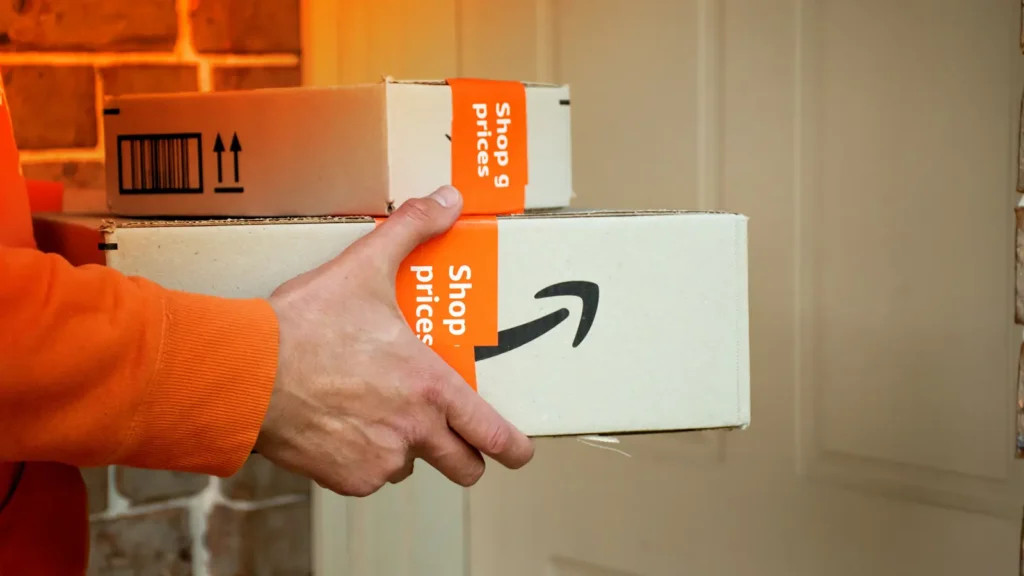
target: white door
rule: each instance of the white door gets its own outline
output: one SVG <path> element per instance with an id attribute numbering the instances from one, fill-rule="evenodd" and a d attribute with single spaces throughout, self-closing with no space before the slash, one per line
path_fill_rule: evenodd
<path id="1" fill-rule="evenodd" d="M 314 57 L 316 82 L 365 81 L 389 74 L 399 77 L 481 76 L 571 83 L 577 207 L 721 209 L 749 214 L 753 424 L 747 431 L 628 437 L 620 446 L 630 458 L 567 439 L 538 441 L 536 462 L 511 474 L 493 465 L 480 485 L 467 492 L 452 487 L 423 466 L 408 483 L 359 502 L 318 493 L 316 556 L 321 574 L 428 574 L 488 576 L 765 575 L 1015 575 L 1020 554 L 1024 472 L 1013 456 L 1015 392 L 1020 331 L 1013 323 L 1015 177 L 1022 69 L 1019 0 L 364 0 L 322 5 L 335 21 L 317 26 L 327 53 Z"/>

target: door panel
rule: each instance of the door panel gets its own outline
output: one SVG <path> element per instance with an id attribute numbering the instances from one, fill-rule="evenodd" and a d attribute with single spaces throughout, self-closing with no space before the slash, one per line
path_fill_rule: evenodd
<path id="1" fill-rule="evenodd" d="M 1012 434 L 1005 410 L 1011 344 L 1006 326 L 1013 313 L 1010 287 L 1013 239 L 1007 226 L 1007 196 L 1013 185 L 1006 170 L 1009 151 L 1005 136 L 1012 104 L 1008 70 L 1011 39 L 1003 27 L 993 27 L 1006 16 L 1006 2 L 978 2 L 965 9 L 963 2 L 922 0 L 895 3 L 823 0 L 819 7 L 818 143 L 817 213 L 810 215 L 814 244 L 815 373 L 822 450 L 997 479 L 1005 479 Z"/>
<path id="2" fill-rule="evenodd" d="M 319 523 L 317 538 L 323 550 L 336 536 L 361 549 L 358 563 L 343 554 L 318 564 L 324 573 L 353 574 L 375 553 L 405 559 L 388 565 L 394 574 L 427 574 L 429 545 L 447 551 L 446 574 L 586 576 L 713 575 L 1012 574 L 1018 569 L 1023 476 L 1013 456 L 1014 395 L 1019 331 L 1013 327 L 1013 215 L 1021 72 L 1018 0 L 864 0 L 849 3 L 836 0 L 464 0 L 434 7 L 431 18 L 451 23 L 452 36 L 420 44 L 414 57 L 394 51 L 372 61 L 421 78 L 442 63 L 461 75 L 569 82 L 572 89 L 574 173 L 577 207 L 722 209 L 750 215 L 750 274 L 753 425 L 746 431 L 623 437 L 619 454 L 570 439 L 538 439 L 536 461 L 516 473 L 492 464 L 481 485 L 464 492 L 424 473 L 363 502 L 318 494 L 320 518 L 344 513 L 341 524 Z M 412 521 L 434 544 L 409 532 Z"/>
<path id="3" fill-rule="evenodd" d="M 1007 12 L 1020 10 L 1014 3 L 994 1 L 965 5 L 959 2 L 846 3 L 823 0 L 802 5 L 801 88 L 800 223 L 801 293 L 808 309 L 799 344 L 802 441 L 801 469 L 816 478 L 881 494 L 1019 519 L 1020 469 L 1012 464 L 1013 423 L 1004 408 L 1012 403 L 1018 336 L 1013 335 L 1012 318 L 1012 223 L 1006 207 L 1012 203 L 1020 74 L 1016 27 L 1007 21 Z"/>
<path id="4" fill-rule="evenodd" d="M 697 193 L 698 87 L 691 81 L 697 75 L 697 1 L 624 3 L 620 0 L 553 1 L 549 2 L 468 2 L 462 3 L 462 75 L 535 80 L 548 70 L 553 77 L 538 79 L 559 81 L 572 76 L 573 148 L 585 143 L 575 157 L 574 185 L 578 207 L 625 208 L 677 208 L 692 205 Z M 649 61 L 638 67 L 633 50 L 621 50 L 626 45 L 647 55 Z M 510 54 L 510 46 L 525 47 Z M 538 49 L 549 46 L 547 54 Z"/>

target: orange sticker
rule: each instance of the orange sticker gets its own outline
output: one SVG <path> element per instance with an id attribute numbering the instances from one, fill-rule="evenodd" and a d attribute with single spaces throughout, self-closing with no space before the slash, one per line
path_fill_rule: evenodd
<path id="1" fill-rule="evenodd" d="M 517 82 L 471 79 L 449 79 L 453 105 L 451 142 L 452 164 L 452 184 L 462 192 L 464 197 L 463 214 L 499 214 L 520 213 L 524 211 L 526 186 L 528 182 L 526 97 L 525 86 Z"/>
<path id="2" fill-rule="evenodd" d="M 396 278 L 396 297 L 406 321 L 419 339 L 434 350 L 476 390 L 475 359 L 475 346 L 497 346 L 498 334 L 497 303 L 497 220 L 493 217 L 461 218 L 447 233 L 420 246 L 404 260 Z"/>

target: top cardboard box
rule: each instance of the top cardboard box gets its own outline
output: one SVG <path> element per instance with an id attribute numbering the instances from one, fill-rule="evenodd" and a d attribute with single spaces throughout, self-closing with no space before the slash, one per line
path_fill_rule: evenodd
<path id="1" fill-rule="evenodd" d="M 215 93 L 122 96 L 107 98 L 104 109 L 108 208 L 120 216 L 213 216 L 238 217 L 386 215 L 410 198 L 426 195 L 442 184 L 454 184 L 465 194 L 465 214 L 501 214 L 568 206 L 572 195 L 569 87 L 467 79 L 443 81 L 397 81 L 386 79 L 380 83 L 326 88 L 294 88 Z"/>

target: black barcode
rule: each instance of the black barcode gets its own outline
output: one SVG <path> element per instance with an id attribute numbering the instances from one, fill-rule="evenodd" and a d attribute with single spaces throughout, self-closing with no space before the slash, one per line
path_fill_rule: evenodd
<path id="1" fill-rule="evenodd" d="M 172 134 L 120 135 L 118 141 L 119 188 L 121 194 L 154 194 L 203 193 L 202 148 L 202 138 L 200 133 L 179 133 Z"/>

